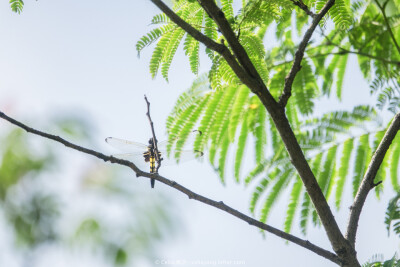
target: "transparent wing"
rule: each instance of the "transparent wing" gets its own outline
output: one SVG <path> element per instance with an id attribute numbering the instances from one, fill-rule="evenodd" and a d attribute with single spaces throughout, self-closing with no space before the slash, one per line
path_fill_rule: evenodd
<path id="1" fill-rule="evenodd" d="M 111 137 L 109 137 L 105 139 L 106 142 L 115 148 L 116 148 L 122 151 L 129 152 L 136 154 L 142 154 L 148 150 L 146 145 L 142 143 L 135 142 L 117 138 Z"/>
<path id="2" fill-rule="evenodd" d="M 164 140 L 162 141 L 157 143 L 157 146 L 159 151 L 166 150 L 166 148 L 168 144 L 168 140 Z"/>
<path id="3" fill-rule="evenodd" d="M 174 145 L 177 141 L 182 140 L 178 137 L 177 137 L 165 140 L 158 142 L 157 146 L 159 151 L 166 150 L 167 150 L 167 146 L 169 143 L 170 142 Z M 196 138 L 200 135 L 202 135 L 202 132 L 199 130 L 193 130 L 185 139 L 185 144 L 192 144 Z"/>
<path id="4" fill-rule="evenodd" d="M 127 154 L 116 154 L 112 155 L 113 157 L 121 159 L 130 161 L 133 163 L 140 169 L 147 172 L 150 170 L 150 164 L 149 162 L 145 162 L 143 154 L 129 153 L 125 153 Z"/>
<path id="5" fill-rule="evenodd" d="M 164 166 L 168 166 L 172 165 L 186 162 L 203 156 L 203 152 L 199 151 L 184 150 L 182 151 L 178 151 L 180 152 L 175 151 L 176 155 L 180 154 L 179 158 L 180 158 L 178 162 L 176 158 L 175 158 L 171 156 L 167 157 L 166 151 L 160 151 L 161 156 L 163 159 L 161 163 L 161 168 Z M 114 154 L 113 157 L 130 161 L 134 163 L 138 168 L 144 171 L 148 171 L 150 170 L 150 166 L 149 162 L 145 162 L 143 154 L 131 153 L 127 153 L 123 154 Z"/>
<path id="6" fill-rule="evenodd" d="M 161 168 L 164 166 L 168 166 L 170 165 L 182 163 L 199 158 L 203 156 L 203 152 L 199 151 L 187 150 L 184 150 L 180 151 L 175 151 L 171 152 L 170 156 L 168 158 L 166 151 L 160 151 L 161 155 L 163 159 L 161 163 Z M 178 156 L 179 160 L 176 159 Z"/>
<path id="7" fill-rule="evenodd" d="M 168 144 L 171 146 L 168 148 L 174 150 L 175 147 L 176 149 L 178 144 L 179 148 L 179 150 L 187 149 L 192 146 L 193 146 L 193 144 L 198 137 L 202 135 L 202 132 L 199 130 L 193 130 L 193 131 L 186 135 L 181 137 L 170 137 L 168 140 L 167 144 Z M 166 145 L 166 147 L 165 150 L 167 147 Z"/>

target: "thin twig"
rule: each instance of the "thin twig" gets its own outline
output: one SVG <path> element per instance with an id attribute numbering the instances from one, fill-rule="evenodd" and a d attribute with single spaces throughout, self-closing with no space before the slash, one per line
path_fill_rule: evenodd
<path id="1" fill-rule="evenodd" d="M 340 56 L 349 54 L 353 54 L 366 57 L 380 61 L 387 64 L 392 64 L 400 66 L 400 61 L 387 60 L 387 59 L 371 55 L 366 53 L 348 50 L 348 51 L 333 52 L 329 53 L 325 53 L 315 54 L 304 57 L 304 58 L 309 59 L 321 57 L 327 57 L 331 55 L 338 55 Z M 286 60 L 270 66 L 270 68 L 273 68 L 288 64 L 292 64 L 293 60 Z"/>
<path id="2" fill-rule="evenodd" d="M 291 95 L 292 87 L 293 82 L 297 73 L 301 70 L 301 62 L 304 56 L 304 53 L 307 45 L 312 36 L 313 33 L 316 28 L 321 20 L 332 6 L 333 6 L 336 0 L 328 0 L 325 5 L 317 15 L 313 18 L 312 23 L 304 35 L 295 54 L 295 58 L 291 69 L 285 79 L 285 82 L 283 92 L 279 99 L 279 104 L 283 107 L 285 107 Z"/>
<path id="3" fill-rule="evenodd" d="M 400 47 L 396 40 L 392 30 L 390 24 L 386 15 L 385 9 L 388 2 L 388 0 L 382 5 L 379 4 L 379 1 L 375 0 L 375 2 L 381 11 L 388 31 L 390 35 L 392 40 L 395 45 L 398 52 L 400 55 Z"/>
<path id="4" fill-rule="evenodd" d="M 158 141 L 156 137 L 154 128 L 154 124 L 151 118 L 150 113 L 150 103 L 145 94 L 144 98 L 146 102 L 147 106 L 147 111 L 146 115 L 148 118 L 150 125 L 152 133 L 153 144 L 154 148 L 155 158 L 157 162 L 156 174 L 157 172 L 158 174 L 159 169 L 161 166 L 162 157 L 161 159 L 160 156 L 158 148 Z M 151 187 L 154 188 L 155 180 L 153 179 L 151 179 Z"/>
<path id="5" fill-rule="evenodd" d="M 21 128 L 30 133 L 58 142 L 68 147 L 81 152 L 94 156 L 107 162 L 107 161 L 129 167 L 135 172 L 138 177 L 144 177 L 156 180 L 181 192 L 189 197 L 189 199 L 193 199 L 226 212 L 249 224 L 296 244 L 313 252 L 337 264 L 341 263 L 340 259 L 335 254 L 312 243 L 307 240 L 301 239 L 257 220 L 256 220 L 225 204 L 221 201 L 216 201 L 203 196 L 196 193 L 181 185 L 174 181 L 164 177 L 156 173 L 149 173 L 141 171 L 136 165 L 129 161 L 108 156 L 96 151 L 82 147 L 67 141 L 61 137 L 43 132 L 32 128 L 6 115 L 2 112 L 0 112 L 0 117 L 9 122 Z"/>
<path id="6" fill-rule="evenodd" d="M 347 227 L 347 231 L 345 237 L 350 242 L 353 247 L 355 246 L 356 235 L 358 226 L 358 223 L 362 209 L 368 194 L 373 188 L 379 184 L 379 182 L 375 183 L 374 184 L 374 180 L 378 171 L 389 148 L 397 133 L 400 129 L 400 113 L 395 115 L 395 116 L 374 154 L 362 181 L 355 198 L 353 203 L 350 209 L 349 221 Z"/>
<path id="7" fill-rule="evenodd" d="M 325 45 L 331 45 L 337 47 L 340 51 L 341 52 L 331 53 L 330 54 L 346 54 L 346 53 L 350 54 L 354 54 L 363 56 L 380 61 L 381 61 L 388 64 L 393 64 L 400 65 L 400 61 L 396 61 L 390 60 L 376 56 L 365 53 L 361 51 L 363 47 L 361 47 L 360 51 L 352 51 L 345 48 L 344 48 L 338 44 L 333 42 L 331 39 L 322 32 L 321 34 L 324 36 L 327 41 L 327 44 Z M 322 56 L 325 54 L 319 54 Z M 327 54 L 328 55 L 329 55 L 329 53 Z"/>

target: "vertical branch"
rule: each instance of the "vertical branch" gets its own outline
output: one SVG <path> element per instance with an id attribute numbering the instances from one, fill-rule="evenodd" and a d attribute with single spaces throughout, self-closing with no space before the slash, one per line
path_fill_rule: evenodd
<path id="1" fill-rule="evenodd" d="M 373 156 L 357 193 L 352 206 L 347 227 L 346 238 L 351 244 L 354 248 L 357 233 L 358 223 L 362 209 L 368 194 L 374 187 L 381 183 L 381 182 L 374 183 L 374 180 L 378 171 L 389 148 L 397 133 L 400 129 L 400 113 L 397 113 L 394 118 Z"/>
<path id="2" fill-rule="evenodd" d="M 399 54 L 400 54 L 400 47 L 396 40 L 389 22 L 387 17 L 386 14 L 385 10 L 386 6 L 389 1 L 388 0 L 382 5 L 379 4 L 379 1 L 375 0 L 375 2 L 381 11 L 388 31 Z"/>
<path id="3" fill-rule="evenodd" d="M 292 87 L 296 74 L 300 71 L 301 67 L 301 62 L 303 58 L 306 47 L 319 23 L 329 10 L 334 4 L 336 0 L 329 0 L 317 15 L 314 15 L 312 22 L 310 26 L 304 35 L 295 54 L 293 65 L 285 79 L 284 88 L 282 94 L 279 99 L 279 104 L 284 107 L 285 107 L 292 93 Z M 297 2 L 300 3 L 302 2 Z"/>
<path id="4" fill-rule="evenodd" d="M 156 174 L 161 166 L 162 157 L 161 159 L 160 156 L 158 149 L 158 144 L 157 146 L 158 141 L 157 141 L 154 128 L 154 124 L 151 118 L 150 113 L 150 103 L 145 94 L 144 98 L 146 102 L 147 106 L 147 112 L 146 114 L 148 118 L 150 125 L 152 133 L 152 137 L 155 155 L 155 158 L 157 162 Z M 151 187 L 154 188 L 155 179 L 151 179 Z"/>

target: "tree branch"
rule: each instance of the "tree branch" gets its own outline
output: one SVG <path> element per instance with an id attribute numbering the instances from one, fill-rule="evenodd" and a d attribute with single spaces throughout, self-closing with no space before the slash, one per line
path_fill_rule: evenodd
<path id="1" fill-rule="evenodd" d="M 146 115 L 148 118 L 151 129 L 152 135 L 152 143 L 153 143 L 155 160 L 157 161 L 156 173 L 158 173 L 158 171 L 161 166 L 161 162 L 162 158 L 160 158 L 160 154 L 158 148 L 158 141 L 156 137 L 154 128 L 154 124 L 151 118 L 150 113 L 150 103 L 145 94 L 144 98 L 147 105 L 147 111 Z M 154 188 L 155 183 L 155 179 L 151 179 L 151 188 Z"/>
<path id="2" fill-rule="evenodd" d="M 237 59 L 246 72 L 258 83 L 257 87 L 267 90 L 267 89 L 255 67 L 244 48 L 240 43 L 236 35 L 232 29 L 224 14 L 214 1 L 206 0 L 198 0 L 199 3 L 207 13 L 215 22 L 219 28 L 221 32 L 226 39 L 234 54 Z"/>
<path id="3" fill-rule="evenodd" d="M 308 6 L 301 0 L 290 0 L 294 3 L 293 4 L 297 6 L 301 9 L 305 11 L 305 13 L 313 18 L 315 18 L 316 14 L 309 10 Z"/>
<path id="4" fill-rule="evenodd" d="M 283 107 L 285 107 L 291 95 L 292 85 L 296 75 L 301 68 L 301 62 L 304 56 L 304 52 L 308 43 L 311 38 L 314 31 L 318 25 L 321 20 L 332 6 L 333 6 L 336 0 L 329 0 L 317 15 L 314 17 L 310 26 L 306 32 L 295 54 L 295 58 L 291 69 L 285 79 L 285 82 L 283 92 L 279 99 L 279 104 Z"/>
<path id="5" fill-rule="evenodd" d="M 170 18 L 172 22 L 176 24 L 198 41 L 202 43 L 208 48 L 220 54 L 227 62 L 232 69 L 236 74 L 241 81 L 247 85 L 256 82 L 248 76 L 243 68 L 239 64 L 236 59 L 225 45 L 216 42 L 203 34 L 181 18 L 172 10 L 161 0 L 151 0 L 154 4 Z"/>
<path id="6" fill-rule="evenodd" d="M 338 46 L 338 47 L 341 51 L 340 52 L 336 52 L 330 53 L 320 54 L 310 55 L 310 58 L 317 57 L 327 56 L 332 55 L 336 55 L 353 54 L 366 57 L 380 61 L 387 64 L 391 64 L 398 65 L 400 66 L 400 61 L 390 60 L 380 57 L 372 55 L 358 51 L 354 51 L 348 50 L 344 48 Z"/>
<path id="7" fill-rule="evenodd" d="M 227 60 L 232 69 L 243 83 L 247 85 L 250 90 L 257 95 L 270 115 L 284 143 L 292 163 L 298 172 L 309 195 L 317 211 L 331 244 L 333 249 L 343 262 L 343 266 L 360 266 L 356 257 L 356 253 L 342 234 L 323 193 L 308 163 L 286 116 L 284 105 L 279 105 L 275 100 L 260 77 L 254 66 L 250 60 L 246 52 L 237 39 L 222 11 L 218 8 L 213 0 L 198 0 L 198 1 L 219 27 L 220 30 L 228 42 L 230 47 L 241 65 L 239 69 L 236 65 L 233 65 Z M 173 21 L 185 30 L 190 28 L 186 22 L 176 19 L 176 14 L 167 7 L 169 13 L 165 13 Z M 306 45 L 318 23 L 316 23 L 313 28 L 306 32 L 307 38 L 304 38 L 304 47 L 298 57 L 297 61 L 299 66 Z M 320 20 L 334 2 L 334 0 L 328 0 L 328 2 L 317 16 Z M 158 3 L 161 7 L 162 0 L 150 0 L 154 3 Z M 292 73 L 290 77 L 292 82 L 298 70 Z M 288 92 L 291 92 L 291 86 L 288 86 Z M 237 69 L 241 71 L 244 70 L 243 72 L 237 72 Z M 290 94 L 285 101 L 285 105 Z"/>
<path id="8" fill-rule="evenodd" d="M 346 238 L 351 244 L 353 247 L 355 246 L 356 234 L 357 233 L 358 223 L 362 209 L 368 194 L 370 190 L 371 190 L 381 182 L 375 183 L 374 184 L 374 180 L 378 171 L 389 148 L 397 133 L 400 129 L 400 113 L 397 113 L 394 118 L 384 136 L 373 156 L 366 172 L 357 193 L 351 208 L 348 225 L 347 227 Z"/>
<path id="9" fill-rule="evenodd" d="M 400 61 L 389 60 L 387 59 L 365 53 L 361 51 L 362 49 L 362 48 L 358 51 L 352 51 L 342 47 L 338 44 L 334 43 L 330 38 L 323 33 L 322 34 L 325 38 L 327 41 L 327 45 L 331 45 L 336 47 L 340 50 L 342 50 L 340 52 L 332 53 L 329 54 L 343 54 L 347 53 L 350 54 L 354 54 L 363 56 L 380 61 L 381 61 L 388 64 L 393 64 L 400 65 Z M 320 54 L 323 55 L 325 54 Z"/>
<path id="10" fill-rule="evenodd" d="M 75 150 L 91 155 L 100 159 L 121 165 L 129 167 L 135 172 L 137 177 L 144 177 L 154 179 L 187 195 L 189 199 L 193 199 L 226 212 L 249 224 L 296 244 L 313 252 L 337 264 L 341 263 L 339 257 L 333 253 L 309 242 L 308 240 L 304 240 L 254 219 L 225 204 L 221 201 L 216 201 L 200 195 L 177 183 L 156 173 L 149 173 L 141 171 L 136 165 L 129 161 L 120 159 L 110 156 L 108 156 L 96 151 L 82 147 L 67 141 L 61 137 L 43 132 L 32 128 L 8 116 L 2 112 L 0 112 L 0 117 L 9 122 L 21 128 L 30 133 L 55 141 Z"/>
<path id="11" fill-rule="evenodd" d="M 344 49 L 345 48 L 339 48 L 343 51 L 337 52 L 323 53 L 310 55 L 303 58 L 308 58 L 310 59 L 320 57 L 327 57 L 331 55 L 337 55 L 341 56 L 342 55 L 353 54 L 366 57 L 380 61 L 387 64 L 392 64 L 400 66 L 400 61 L 390 60 L 376 56 L 361 52 L 357 51 L 353 51 Z M 286 60 L 288 61 L 283 61 L 274 65 L 271 65 L 270 68 L 273 68 L 288 64 L 293 62 L 293 60 Z"/>
<path id="12" fill-rule="evenodd" d="M 390 24 L 386 15 L 385 9 L 388 2 L 388 0 L 383 4 L 383 6 L 379 4 L 379 1 L 375 0 L 375 2 L 381 11 L 388 31 L 394 43 L 399 54 L 400 54 L 400 49 L 399 45 L 396 40 L 392 30 Z"/>

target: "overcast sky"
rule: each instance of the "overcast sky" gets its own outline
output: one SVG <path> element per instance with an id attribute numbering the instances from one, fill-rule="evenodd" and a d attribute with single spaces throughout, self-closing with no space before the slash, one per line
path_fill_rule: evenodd
<path id="1" fill-rule="evenodd" d="M 109 153 L 116 152 L 102 141 L 105 137 L 112 136 L 144 142 L 149 139 L 150 131 L 145 113 L 143 94 L 147 95 L 152 104 L 152 115 L 158 135 L 165 137 L 165 120 L 179 94 L 189 86 L 195 77 L 190 71 L 187 58 L 180 52 L 173 61 L 168 84 L 160 76 L 152 80 L 147 67 L 152 49 L 145 49 L 139 59 L 135 47 L 136 41 L 150 29 L 148 25 L 153 15 L 159 12 L 149 0 L 125 1 L 40 1 L 26 1 L 24 12 L 20 15 L 11 12 L 8 1 L 1 1 L 0 6 L 0 110 L 7 110 L 16 118 L 26 122 L 34 121 L 44 126 L 51 115 L 59 113 L 77 113 L 91 120 L 97 128 L 94 138 L 97 142 L 95 149 Z M 189 261 L 227 261 L 236 260 L 244 262 L 244 266 L 336 266 L 330 262 L 294 244 L 288 245 L 282 240 L 267 233 L 264 239 L 258 229 L 245 223 L 230 215 L 192 200 L 172 189 L 157 183 L 153 194 L 161 191 L 173 199 L 178 206 L 169 209 L 178 210 L 183 219 L 182 233 L 172 240 L 165 240 L 161 250 L 160 260 L 185 261 L 187 266 Z M 225 203 L 247 214 L 251 190 L 234 183 L 228 170 L 226 187 L 222 186 L 209 164 L 205 161 L 189 163 L 176 167 L 162 169 L 162 174 L 181 183 L 196 192 Z M 383 221 L 388 198 L 392 194 L 387 194 L 379 203 L 373 196 L 369 197 L 361 217 L 357 245 L 359 259 L 363 262 L 376 253 L 384 253 L 386 258 L 391 257 L 398 248 L 398 241 L 393 236 L 388 240 Z M 350 67 L 344 82 L 344 99 L 342 103 L 323 101 L 316 106 L 319 112 L 341 108 L 348 108 L 355 104 L 366 104 L 369 100 L 369 89 L 358 70 Z M 273 210 L 268 223 L 282 229 L 286 201 L 281 201 Z M 325 248 L 331 248 L 322 229 L 310 229 L 307 239 Z M 335 215 L 342 229 L 346 225 L 348 209 L 343 208 L 341 212 Z M 148 179 L 135 179 L 132 173 L 132 182 L 141 187 L 149 187 Z M 211 63 L 203 56 L 199 67 L 204 73 Z M 349 190 L 345 190 L 347 195 L 343 207 L 350 206 Z M 293 233 L 302 237 L 297 226 Z M 167 266 L 183 266 L 178 264 L 171 264 Z M 6 124 L 0 121 L 0 128 Z"/>

